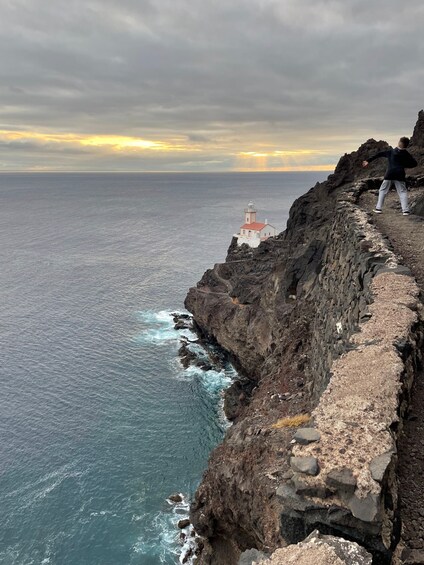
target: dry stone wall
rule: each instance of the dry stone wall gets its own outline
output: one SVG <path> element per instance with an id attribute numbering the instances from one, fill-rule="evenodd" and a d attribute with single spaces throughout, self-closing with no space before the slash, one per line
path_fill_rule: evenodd
<path id="1" fill-rule="evenodd" d="M 396 476 L 396 444 L 408 403 L 408 398 L 414 375 L 421 360 L 423 337 L 421 305 L 418 286 L 406 268 L 399 265 L 383 238 L 370 224 L 368 216 L 351 202 L 344 202 L 338 207 L 323 260 L 323 268 L 311 288 L 320 314 L 316 317 L 310 367 L 315 369 L 310 377 L 317 394 L 325 388 L 312 415 L 312 423 L 296 432 L 290 458 L 292 477 L 276 489 L 282 504 L 281 526 L 283 538 L 290 543 L 300 542 L 314 528 L 356 540 L 373 551 L 377 562 L 389 562 L 399 536 L 399 505 Z"/>

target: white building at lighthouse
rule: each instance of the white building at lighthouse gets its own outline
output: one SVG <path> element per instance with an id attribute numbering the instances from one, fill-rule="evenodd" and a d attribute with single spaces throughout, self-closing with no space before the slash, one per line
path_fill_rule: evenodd
<path id="1" fill-rule="evenodd" d="M 261 242 L 276 235 L 276 228 L 270 224 L 265 219 L 265 223 L 257 222 L 256 217 L 257 212 L 253 203 L 254 202 L 249 202 L 247 207 L 244 211 L 244 217 L 245 223 L 240 228 L 240 232 L 236 235 L 239 246 L 245 243 L 252 247 L 258 247 Z"/>

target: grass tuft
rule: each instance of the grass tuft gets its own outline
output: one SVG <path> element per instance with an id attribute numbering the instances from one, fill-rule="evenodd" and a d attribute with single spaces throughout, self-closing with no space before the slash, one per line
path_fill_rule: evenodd
<path id="1" fill-rule="evenodd" d="M 306 414 L 298 414 L 300 415 L 291 416 L 280 419 L 271 426 L 272 428 L 277 429 L 288 427 L 297 427 L 310 421 L 310 415 Z"/>

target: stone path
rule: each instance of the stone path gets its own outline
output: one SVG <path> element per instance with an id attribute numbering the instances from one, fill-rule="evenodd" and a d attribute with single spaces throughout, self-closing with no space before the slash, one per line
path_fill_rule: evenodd
<path id="1" fill-rule="evenodd" d="M 412 397 L 412 403 L 409 419 L 405 424 L 399 447 L 399 476 L 400 484 L 402 531 L 401 544 L 404 548 L 401 553 L 400 558 L 405 565 L 424 564 L 424 371 L 416 376 Z M 401 215 L 396 193 L 390 193 L 385 204 L 384 213 L 380 215 L 374 215 L 373 220 L 378 229 L 389 239 L 396 254 L 401 258 L 401 262 L 409 267 L 421 288 L 424 296 L 424 218 L 417 216 L 405 217 Z M 372 210 L 375 204 L 376 195 L 368 192 L 362 196 L 360 203 L 367 211 Z"/>

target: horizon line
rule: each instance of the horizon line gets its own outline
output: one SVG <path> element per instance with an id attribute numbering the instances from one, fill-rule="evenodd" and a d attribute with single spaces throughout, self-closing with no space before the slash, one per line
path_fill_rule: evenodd
<path id="1" fill-rule="evenodd" d="M 4 170 L 0 170 L 0 174 L 53 174 L 57 173 L 66 174 L 146 174 L 227 174 L 252 173 L 252 174 L 275 173 L 289 173 L 322 172 L 334 172 L 335 165 L 330 168 L 316 168 L 312 169 L 308 168 L 304 169 L 296 168 L 276 170 L 271 169 L 255 170 L 250 169 L 232 170 L 207 170 L 203 171 L 189 170 L 177 170 L 173 171 L 153 170 L 85 170 L 49 169 L 43 170 L 37 169 L 31 170 L 27 169 L 23 170 L 19 169 Z"/>

